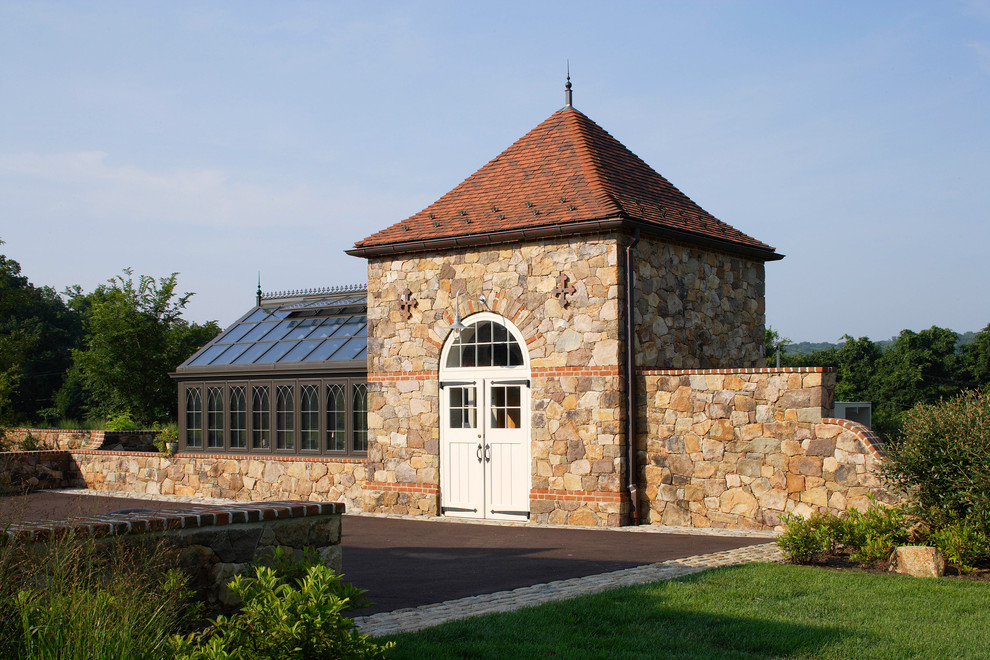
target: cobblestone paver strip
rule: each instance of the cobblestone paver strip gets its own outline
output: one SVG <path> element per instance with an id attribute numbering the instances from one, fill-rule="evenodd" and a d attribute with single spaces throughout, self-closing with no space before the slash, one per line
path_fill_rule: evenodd
<path id="1" fill-rule="evenodd" d="M 770 562 L 783 560 L 776 543 L 768 543 L 704 555 L 700 555 L 585 577 L 563 580 L 500 592 L 463 598 L 414 608 L 408 608 L 356 618 L 355 622 L 361 632 L 375 636 L 415 631 L 453 621 L 493 613 L 514 611 L 523 608 L 600 592 L 619 587 L 644 584 L 677 578 L 712 568 L 760 561 Z"/>

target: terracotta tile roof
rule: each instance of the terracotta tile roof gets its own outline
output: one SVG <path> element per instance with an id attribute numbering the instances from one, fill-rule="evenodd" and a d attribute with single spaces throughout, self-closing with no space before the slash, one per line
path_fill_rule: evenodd
<path id="1" fill-rule="evenodd" d="M 770 246 L 743 233 L 710 215 L 584 114 L 566 105 L 429 207 L 407 219 L 357 242 L 350 254 L 368 254 L 378 247 L 390 246 L 392 250 L 416 243 L 556 226 L 566 235 L 567 224 L 608 219 L 625 219 L 691 236 L 760 252 L 770 259 L 780 258 Z"/>

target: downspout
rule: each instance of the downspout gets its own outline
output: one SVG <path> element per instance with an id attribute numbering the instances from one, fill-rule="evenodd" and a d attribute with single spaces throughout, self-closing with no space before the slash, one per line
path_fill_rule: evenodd
<path id="1" fill-rule="evenodd" d="M 625 248 L 625 316 L 626 322 L 625 357 L 626 421 L 627 456 L 627 475 L 630 504 L 630 513 L 632 525 L 640 525 L 641 515 L 638 497 L 638 472 L 636 460 L 636 418 L 637 414 L 636 405 L 637 395 L 636 388 L 634 347 L 635 343 L 634 307 L 635 281 L 633 255 L 633 250 L 640 240 L 640 233 L 637 227 L 632 241 Z"/>

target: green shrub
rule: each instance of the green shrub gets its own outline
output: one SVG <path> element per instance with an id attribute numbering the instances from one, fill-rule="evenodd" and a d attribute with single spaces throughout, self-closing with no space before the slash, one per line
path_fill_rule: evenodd
<path id="1" fill-rule="evenodd" d="M 798 515 L 785 514 L 782 518 L 786 526 L 784 533 L 776 539 L 778 546 L 788 561 L 798 564 L 810 564 L 819 562 L 836 551 L 837 518 L 830 514 L 816 513 L 806 519 Z"/>
<path id="2" fill-rule="evenodd" d="M 229 586 L 233 594 L 242 600 L 242 609 L 229 617 L 220 616 L 204 631 L 183 636 L 178 634 L 172 638 L 172 650 L 178 658 L 192 660 L 217 660 L 231 658 L 271 659 L 314 658 L 384 658 L 392 644 L 376 645 L 368 636 L 358 632 L 352 620 L 341 615 L 345 609 L 363 605 L 363 591 L 343 581 L 342 577 L 323 565 L 317 564 L 308 567 L 300 580 L 294 581 L 280 577 L 275 569 L 261 565 L 254 569 L 254 577 L 236 576 Z"/>
<path id="3" fill-rule="evenodd" d="M 106 430 L 115 431 L 131 431 L 140 430 L 140 426 L 132 417 L 130 411 L 123 411 L 108 418 L 105 425 Z"/>
<path id="4" fill-rule="evenodd" d="M 887 560 L 896 547 L 907 544 L 910 539 L 909 525 L 911 520 L 903 507 L 889 507 L 874 502 L 864 513 L 852 508 L 848 511 L 842 525 L 844 533 L 840 542 L 850 553 L 850 559 L 863 566 L 872 566 Z"/>
<path id="5" fill-rule="evenodd" d="M 24 438 L 19 442 L 17 447 L 18 451 L 36 451 L 42 448 L 41 444 L 38 439 L 34 437 L 30 431 L 27 431 Z"/>
<path id="6" fill-rule="evenodd" d="M 938 548 L 949 564 L 954 566 L 963 574 L 971 573 L 977 563 L 988 558 L 988 540 L 967 524 L 960 521 L 931 533 L 930 542 Z"/>
<path id="7" fill-rule="evenodd" d="M 946 518 L 966 522 L 983 536 L 990 537 L 990 394 L 970 392 L 934 405 L 919 404 L 908 413 L 902 435 L 889 444 L 883 474 L 889 483 L 915 498 L 920 508 Z"/>

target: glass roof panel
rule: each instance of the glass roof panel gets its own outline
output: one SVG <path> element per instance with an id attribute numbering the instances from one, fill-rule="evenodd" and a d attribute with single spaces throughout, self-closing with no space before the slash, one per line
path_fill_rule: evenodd
<path id="1" fill-rule="evenodd" d="M 347 360 L 354 359 L 360 352 L 366 348 L 367 344 L 366 337 L 352 337 L 352 338 L 333 355 L 334 360 Z"/>
<path id="2" fill-rule="evenodd" d="M 261 339 L 275 327 L 276 323 L 272 322 L 263 322 L 265 323 L 260 323 L 243 337 L 242 341 L 247 342 L 253 342 Z"/>
<path id="3" fill-rule="evenodd" d="M 256 308 L 256 310 L 247 318 L 242 321 L 242 323 L 262 321 L 268 317 L 270 313 L 270 310 L 260 308 Z"/>
<path id="4" fill-rule="evenodd" d="M 336 316 L 324 319 L 322 324 L 317 327 L 310 336 L 312 338 L 325 338 L 330 336 L 349 318 L 345 316 Z"/>
<path id="5" fill-rule="evenodd" d="M 229 346 L 227 345 L 215 345 L 210 346 L 200 353 L 190 364 L 199 366 L 202 365 L 208 365 L 221 353 Z"/>
<path id="6" fill-rule="evenodd" d="M 250 347 L 233 361 L 233 364 L 252 364 L 274 344 L 268 343 L 259 343 L 261 342 L 250 345 Z"/>
<path id="7" fill-rule="evenodd" d="M 303 361 L 306 356 L 321 342 L 318 340 L 309 340 L 299 342 L 292 351 L 285 354 L 281 361 L 284 362 L 298 362 Z"/>
<path id="8" fill-rule="evenodd" d="M 212 364 L 217 365 L 224 365 L 229 364 L 250 347 L 250 344 L 231 344 L 221 355 L 214 360 Z"/>
<path id="9" fill-rule="evenodd" d="M 234 326 L 229 329 L 217 339 L 217 343 L 232 343 L 241 339 L 244 335 L 255 327 L 254 323 L 241 322 L 243 323 Z"/>
<path id="10" fill-rule="evenodd" d="M 256 364 L 267 363 L 277 363 L 283 361 L 282 357 L 295 346 L 297 342 L 278 342 L 270 346 L 272 347 L 255 362 Z"/>
<path id="11" fill-rule="evenodd" d="M 311 353 L 304 359 L 308 362 L 321 361 L 327 360 L 349 339 L 344 337 L 333 337 L 325 340 Z"/>
<path id="12" fill-rule="evenodd" d="M 367 338 L 366 294 L 360 290 L 326 295 L 279 305 L 274 298 L 267 307 L 255 307 L 204 348 L 199 354 L 182 365 L 180 369 L 192 367 L 225 369 L 227 365 L 272 365 L 305 362 L 309 364 L 353 359 L 366 354 Z"/>

